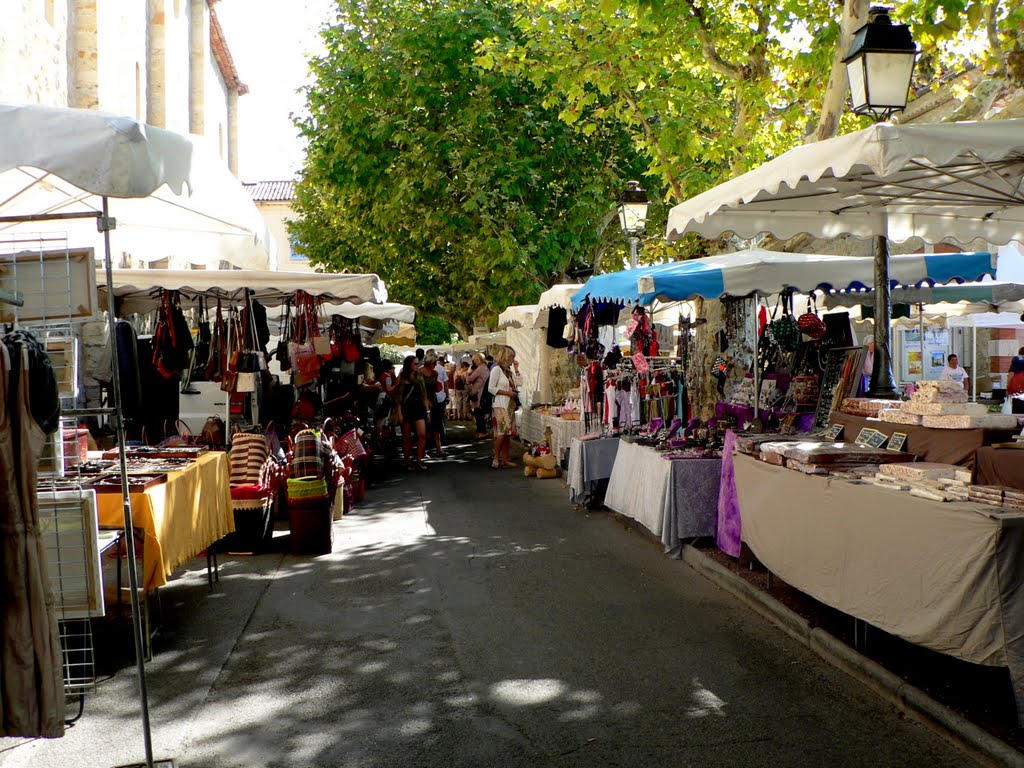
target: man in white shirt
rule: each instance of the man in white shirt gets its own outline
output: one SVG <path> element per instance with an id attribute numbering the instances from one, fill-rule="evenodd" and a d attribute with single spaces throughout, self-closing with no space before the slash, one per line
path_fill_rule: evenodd
<path id="1" fill-rule="evenodd" d="M 967 372 L 958 364 L 958 356 L 954 354 L 950 354 L 947 359 L 947 365 L 942 371 L 939 378 L 946 381 L 953 381 L 961 384 L 965 389 L 969 389 Z"/>

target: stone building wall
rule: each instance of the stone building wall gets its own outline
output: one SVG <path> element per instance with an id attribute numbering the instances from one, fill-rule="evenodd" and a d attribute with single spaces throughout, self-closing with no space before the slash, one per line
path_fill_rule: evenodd
<path id="1" fill-rule="evenodd" d="M 69 11 L 69 0 L 48 0 L 44 3 L 34 0 L 4 0 L 4 20 L 0 25 L 0 102 L 13 103 L 33 103 L 64 107 L 68 102 L 68 58 L 67 35 Z"/>

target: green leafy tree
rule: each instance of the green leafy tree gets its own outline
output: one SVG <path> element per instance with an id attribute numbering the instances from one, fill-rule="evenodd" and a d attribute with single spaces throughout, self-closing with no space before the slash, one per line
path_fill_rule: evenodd
<path id="1" fill-rule="evenodd" d="M 667 201 L 679 202 L 800 142 L 813 123 L 838 30 L 834 5 L 826 0 L 798 0 L 734 2 L 727 0 L 662 0 L 658 2 L 566 0 L 558 4 L 537 0 L 525 0 L 525 9 L 515 19 L 521 35 L 486 40 L 480 47 L 478 64 L 527 78 L 547 94 L 544 104 L 559 108 L 562 119 L 588 133 L 609 122 L 630 127 L 638 151 L 648 160 L 648 174 L 660 180 Z"/>
<path id="2" fill-rule="evenodd" d="M 608 211 L 626 179 L 639 177 L 646 164 L 635 153 L 628 126 L 609 121 L 582 132 L 558 117 L 562 107 L 549 106 L 539 85 L 515 73 L 483 69 L 474 64 L 475 48 L 483 39 L 506 40 L 521 35 L 506 4 L 487 0 L 358 0 L 339 0 L 337 23 L 323 32 L 328 53 L 311 64 L 316 83 L 307 92 L 308 116 L 296 121 L 308 144 L 306 163 L 297 186 L 295 207 L 300 218 L 290 226 L 300 252 L 324 269 L 376 272 L 386 280 L 392 297 L 451 322 L 467 337 L 474 319 L 494 317 L 507 305 L 529 303 L 574 264 L 590 263 L 601 246 Z"/>
<path id="3" fill-rule="evenodd" d="M 427 316 L 418 316 L 415 323 L 417 334 L 417 345 L 424 348 L 435 345 L 444 345 L 451 344 L 457 332 L 456 328 L 450 323 L 440 318 Z"/>

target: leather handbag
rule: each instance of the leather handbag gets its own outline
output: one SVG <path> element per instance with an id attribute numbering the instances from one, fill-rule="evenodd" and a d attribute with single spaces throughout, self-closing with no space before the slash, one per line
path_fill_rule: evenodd
<path id="1" fill-rule="evenodd" d="M 197 337 L 193 360 L 195 371 L 201 375 L 210 361 L 212 338 L 211 327 L 207 317 L 205 298 L 199 297 L 198 305 Z"/>
<path id="2" fill-rule="evenodd" d="M 222 448 L 225 444 L 225 437 L 226 433 L 224 420 L 218 416 L 210 416 L 202 428 L 198 442 L 216 448 Z"/>
<path id="3" fill-rule="evenodd" d="M 289 353 L 289 342 L 291 335 L 291 299 L 286 302 L 279 327 L 279 339 L 274 354 L 282 371 L 288 371 L 291 367 L 291 361 Z"/>

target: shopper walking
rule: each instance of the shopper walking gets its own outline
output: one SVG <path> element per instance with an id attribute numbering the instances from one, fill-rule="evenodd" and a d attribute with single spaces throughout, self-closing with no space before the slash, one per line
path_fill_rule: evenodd
<path id="1" fill-rule="evenodd" d="M 518 398 L 513 369 L 515 361 L 515 349 L 506 345 L 499 350 L 489 376 L 488 388 L 493 400 L 492 404 L 494 429 L 494 454 L 491 466 L 494 468 L 518 466 L 510 458 L 511 437 L 515 428 L 514 419 Z"/>
<path id="2" fill-rule="evenodd" d="M 454 376 L 454 419 L 461 421 L 468 419 L 468 394 L 467 381 L 470 371 L 470 367 L 468 361 L 462 360 Z"/>
<path id="3" fill-rule="evenodd" d="M 423 462 L 426 446 L 426 423 L 429 416 L 430 403 L 425 383 L 415 356 L 407 356 L 404 361 L 397 389 L 396 405 L 402 428 L 404 457 L 407 470 L 425 470 L 426 466 Z M 411 441 L 414 432 L 416 437 L 415 463 L 413 458 Z"/>
<path id="4" fill-rule="evenodd" d="M 486 364 L 483 355 L 476 352 L 472 357 L 473 367 L 467 377 L 467 384 L 470 403 L 476 422 L 476 438 L 483 438 L 489 435 L 489 425 L 485 421 L 482 396 L 488 384 L 490 370 Z"/>
<path id="5" fill-rule="evenodd" d="M 443 445 L 445 434 L 445 417 L 447 394 L 446 385 L 448 381 L 447 372 L 441 363 L 435 350 L 431 349 L 425 352 L 423 370 L 424 380 L 430 403 L 430 409 L 427 430 L 428 439 L 433 442 L 436 454 L 439 458 L 445 456 Z"/>

